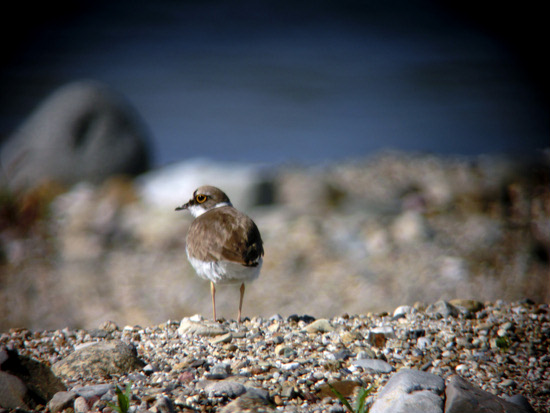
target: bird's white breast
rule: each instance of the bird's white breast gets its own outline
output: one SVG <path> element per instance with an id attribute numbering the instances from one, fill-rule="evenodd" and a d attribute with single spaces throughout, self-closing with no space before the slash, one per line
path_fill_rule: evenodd
<path id="1" fill-rule="evenodd" d="M 259 276 L 263 260 L 260 256 L 257 266 L 244 266 L 240 264 L 227 261 L 204 261 L 191 257 L 187 251 L 188 260 L 196 271 L 197 275 L 204 279 L 217 283 L 232 283 L 249 282 L 255 280 Z"/>

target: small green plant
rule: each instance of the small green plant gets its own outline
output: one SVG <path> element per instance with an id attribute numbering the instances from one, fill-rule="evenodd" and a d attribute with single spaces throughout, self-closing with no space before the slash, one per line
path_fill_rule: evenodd
<path id="1" fill-rule="evenodd" d="M 501 336 L 496 339 L 496 345 L 499 349 L 500 351 L 504 352 L 508 351 L 509 348 L 511 344 L 510 339 L 506 336 Z"/>
<path id="2" fill-rule="evenodd" d="M 124 393 L 117 384 L 115 391 L 117 397 L 118 405 L 111 403 L 107 403 L 111 408 L 119 413 L 127 413 L 129 409 L 131 394 L 131 381 L 126 386 Z"/>
<path id="3" fill-rule="evenodd" d="M 355 403 L 355 407 L 353 408 L 344 396 L 329 383 L 328 385 L 333 393 L 336 395 L 341 402 L 347 409 L 351 413 L 368 413 L 369 409 L 369 406 L 365 404 L 366 399 L 373 389 L 373 386 L 371 386 L 365 389 L 365 388 L 360 389 L 357 397 Z"/>

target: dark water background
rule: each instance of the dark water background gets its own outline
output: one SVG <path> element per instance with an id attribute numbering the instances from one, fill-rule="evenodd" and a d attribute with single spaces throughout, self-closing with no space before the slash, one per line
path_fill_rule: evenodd
<path id="1" fill-rule="evenodd" d="M 3 61 L 0 71 L 0 138 L 6 138 L 35 106 L 54 89 L 71 80 L 90 78 L 103 81 L 126 96 L 141 114 L 152 132 L 155 163 L 161 165 L 193 157 L 205 157 L 217 160 L 276 163 L 288 161 L 311 162 L 359 157 L 387 148 L 451 154 L 509 153 L 529 156 L 550 145 L 546 56 L 548 47 L 543 45 L 542 12 L 534 7 L 535 3 L 518 4 L 507 10 L 504 5 L 461 2 L 399 1 L 379 2 L 345 1 L 341 2 L 181 1 L 164 0 L 145 2 L 125 1 L 17 5 L 11 16 L 16 24 L 3 39 Z"/>

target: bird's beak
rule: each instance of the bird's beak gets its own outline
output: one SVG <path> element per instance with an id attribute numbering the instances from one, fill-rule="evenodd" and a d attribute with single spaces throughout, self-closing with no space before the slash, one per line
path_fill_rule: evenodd
<path id="1" fill-rule="evenodd" d="M 189 207 L 189 203 L 187 203 L 183 205 L 175 208 L 175 211 L 179 211 L 187 209 Z"/>

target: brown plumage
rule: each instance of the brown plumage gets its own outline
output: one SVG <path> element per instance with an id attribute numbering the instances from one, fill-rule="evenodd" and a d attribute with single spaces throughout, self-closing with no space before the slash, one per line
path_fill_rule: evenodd
<path id="1" fill-rule="evenodd" d="M 202 261 L 219 261 L 223 260 L 241 264 L 247 266 L 254 266 L 258 264 L 258 260 L 264 253 L 261 237 L 258 228 L 251 219 L 231 206 L 223 206 L 208 211 L 197 217 L 192 223 L 187 236 L 187 247 L 190 255 Z"/>

